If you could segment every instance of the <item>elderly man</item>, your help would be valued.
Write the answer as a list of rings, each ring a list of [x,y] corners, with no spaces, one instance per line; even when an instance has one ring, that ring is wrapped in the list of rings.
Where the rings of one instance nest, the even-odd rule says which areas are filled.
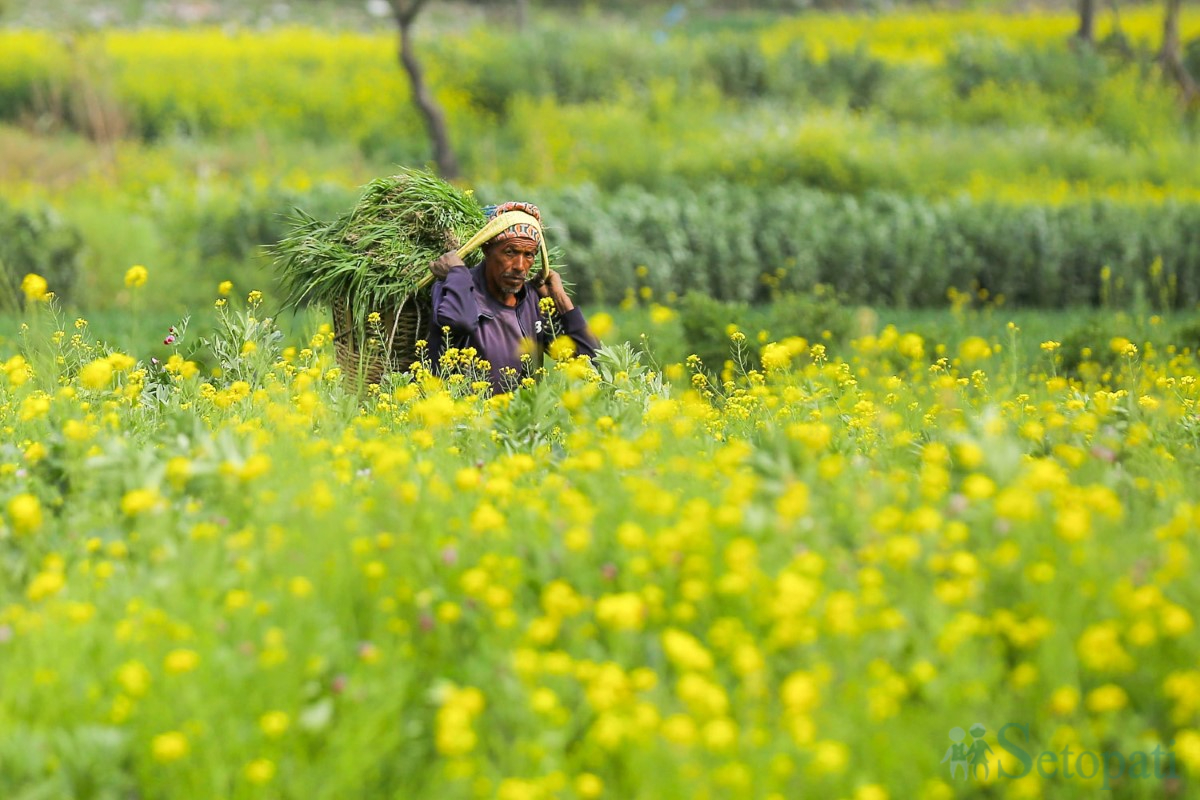
[[[548,270],[543,280],[528,280],[537,258],[545,253],[539,208],[529,203],[512,202],[485,208],[490,223],[479,236],[490,236],[482,245],[485,260],[479,265],[468,270],[461,258],[475,246],[475,240],[456,251],[447,252],[430,264],[435,280],[432,290],[433,311],[428,339],[434,365],[438,363],[446,345],[445,329],[449,329],[450,347],[472,347],[491,365],[490,381],[495,394],[513,390],[521,380],[542,365],[544,351],[556,335],[571,337],[576,354],[594,356],[598,344],[589,330],[581,310],[575,307],[555,270]],[[547,315],[539,306],[539,298],[552,298],[555,309]],[[523,353],[531,356],[527,361],[522,359]]]

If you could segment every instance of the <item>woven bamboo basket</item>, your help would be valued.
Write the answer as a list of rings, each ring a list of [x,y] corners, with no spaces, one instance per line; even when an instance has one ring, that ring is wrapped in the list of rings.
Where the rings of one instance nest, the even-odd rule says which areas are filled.
[[[333,325],[335,354],[345,380],[356,392],[371,384],[380,384],[386,373],[407,371],[418,359],[416,342],[424,337],[431,311],[428,292],[421,292],[415,297],[411,297],[398,307],[379,311],[380,321],[378,329],[367,326],[356,326],[355,311],[344,301],[333,305]],[[365,327],[368,331],[365,339],[355,332]]]

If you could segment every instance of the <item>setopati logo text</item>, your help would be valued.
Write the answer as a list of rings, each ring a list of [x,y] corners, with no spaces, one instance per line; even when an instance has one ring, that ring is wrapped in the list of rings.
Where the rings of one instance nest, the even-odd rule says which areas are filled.
[[[1099,753],[1089,750],[1072,750],[1069,745],[1058,751],[1034,751],[1029,744],[1030,730],[1027,724],[1008,723],[997,731],[997,746],[1012,756],[1018,766],[1015,771],[1007,769],[985,738],[987,728],[981,723],[975,723],[967,731],[957,726],[948,733],[951,743],[940,763],[949,763],[951,779],[988,780],[994,773],[997,778],[1020,779],[1035,770],[1043,778],[1091,781],[1100,777],[1103,789],[1111,789],[1111,782],[1116,780],[1177,777],[1176,765],[1170,742],[1165,747],[1157,743],[1153,750],[1128,753],[1108,750]]]

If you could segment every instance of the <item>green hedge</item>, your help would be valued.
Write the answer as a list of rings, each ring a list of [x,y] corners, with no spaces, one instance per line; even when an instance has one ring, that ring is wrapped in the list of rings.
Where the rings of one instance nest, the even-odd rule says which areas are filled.
[[[697,190],[681,185],[669,193],[654,194],[632,186],[609,194],[589,186],[560,190],[524,190],[513,186],[480,189],[480,196],[501,199],[520,196],[538,202],[551,229],[548,233],[567,255],[568,273],[583,301],[615,302],[646,285],[657,298],[698,291],[723,300],[754,302],[768,299],[773,292],[806,292],[818,284],[827,284],[852,301],[898,307],[931,307],[947,303],[947,289],[983,288],[1017,306],[1042,307],[1128,303],[1141,290],[1154,305],[1184,308],[1200,303],[1200,204],[1131,205],[1102,200],[1065,205],[1012,205],[963,199],[936,201],[876,192],[858,196],[829,194],[798,186],[757,189],[731,184],[713,184]],[[1107,287],[1100,280],[1103,267],[1109,267]]]
[[[1200,203],[1131,204],[1100,200],[1060,205],[981,202],[968,199],[932,200],[895,193],[838,194],[815,190],[799,184],[760,189],[734,183],[714,182],[698,187],[681,184],[657,192],[630,185],[609,193],[591,184],[561,189],[530,189],[515,185],[476,186],[480,201],[530,200],[541,205],[551,244],[564,253],[565,273],[581,302],[614,304],[645,289],[659,302],[695,291],[725,302],[760,303],[786,293],[806,293],[823,283],[848,301],[896,308],[945,306],[948,288],[1004,295],[1009,305],[1025,307],[1128,305],[1138,296],[1158,308],[1191,308],[1200,302]],[[88,269],[108,269],[116,281],[126,266],[157,255],[152,263],[168,263],[179,303],[206,302],[217,280],[260,281],[270,273],[263,248],[286,233],[288,213],[296,206],[320,218],[331,218],[354,203],[353,191],[322,185],[304,193],[274,188],[254,192],[248,181],[237,198],[223,195],[202,203],[187,193],[172,193],[139,211],[126,210],[89,223],[90,252],[104,255],[104,265],[89,258]],[[21,271],[59,270],[79,258],[78,234],[43,215],[0,238],[0,255],[19,247]],[[149,244],[127,236],[93,243],[119,217],[127,228],[134,217],[157,238]],[[70,276],[51,282],[56,291],[69,292]],[[0,212],[0,234],[12,226]],[[130,252],[116,251],[128,240]]]

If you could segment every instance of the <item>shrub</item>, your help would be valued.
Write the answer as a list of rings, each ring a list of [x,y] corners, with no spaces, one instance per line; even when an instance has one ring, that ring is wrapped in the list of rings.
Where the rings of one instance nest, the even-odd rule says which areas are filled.
[[[1200,79],[1200,37],[1189,40],[1185,45],[1183,49],[1184,63],[1191,75],[1196,78]]]
[[[845,305],[844,299],[825,285],[817,285],[812,292],[789,292],[777,296],[771,304],[766,326],[774,340],[798,335],[812,342],[820,342],[827,338],[835,343],[844,341],[851,334],[853,319],[852,309]]]
[[[1182,324],[1169,335],[1169,342],[1174,345],[1180,350],[1186,350],[1192,353],[1200,353],[1200,321],[1193,321]]]
[[[830,104],[843,105],[855,110],[862,110],[875,104],[883,88],[888,75],[888,67],[880,60],[870,56],[865,45],[861,43],[854,50],[832,53],[823,67],[813,74],[809,88],[813,96],[819,100]]]
[[[742,36],[725,34],[714,37],[705,49],[705,64],[723,93],[732,97],[760,97],[766,95],[772,88],[770,76],[770,65],[755,40]]]
[[[1171,343],[1181,347],[1189,346],[1188,339],[1195,334],[1195,328],[1186,326],[1173,335],[1157,326],[1148,326],[1145,314],[1128,314],[1122,312],[1099,317],[1094,317],[1074,327],[1064,334],[1058,352],[1060,366],[1066,375],[1094,380],[1096,375],[1086,373],[1088,364],[1091,370],[1102,376],[1120,370],[1123,364],[1146,357],[1146,348],[1159,350]],[[1136,347],[1137,353],[1127,353],[1122,349],[1123,339]]]
[[[719,373],[731,353],[728,326],[743,323],[747,309],[743,304],[723,302],[700,292],[688,292],[679,303],[680,321],[689,355],[698,355],[707,369]]]
[[[19,297],[21,281],[27,273],[35,273],[45,278],[50,289],[64,302],[69,301],[78,275],[84,242],[78,230],[61,219],[56,212],[47,207],[25,210],[11,208],[0,198],[0,272],[10,297]]]
[[[1110,68],[1104,57],[1092,49],[1070,49],[1062,46],[1046,47],[1021,47],[1002,40],[963,37],[947,55],[946,67],[960,96],[966,98],[977,88],[987,83],[1009,85],[1022,83],[1035,85],[1046,91],[1078,98],[1093,96]]]

